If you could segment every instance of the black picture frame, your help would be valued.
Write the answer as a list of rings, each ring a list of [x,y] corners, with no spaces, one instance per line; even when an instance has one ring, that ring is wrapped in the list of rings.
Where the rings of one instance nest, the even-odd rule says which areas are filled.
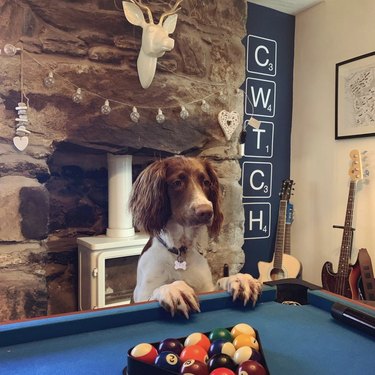
[[[335,140],[371,136],[375,135],[375,51],[340,62],[336,64],[335,91]]]

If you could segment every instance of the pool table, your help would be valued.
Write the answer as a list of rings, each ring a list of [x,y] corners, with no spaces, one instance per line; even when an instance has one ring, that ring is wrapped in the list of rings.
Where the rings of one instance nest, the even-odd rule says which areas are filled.
[[[245,307],[239,302],[232,303],[230,295],[223,292],[205,294],[200,296],[202,312],[194,314],[187,320],[181,316],[172,318],[155,302],[151,302],[120,307],[41,318],[5,324],[0,324],[0,374],[64,375],[81,374],[91,375],[96,374],[121,375],[127,363],[127,351],[133,346],[141,342],[156,342],[168,337],[183,337],[195,331],[207,332],[216,327],[230,327],[240,322],[246,322],[256,328],[259,334],[268,368],[272,375],[362,374],[375,374],[375,338],[371,334],[363,332],[332,318],[330,310],[335,301],[375,318],[375,309],[315,288],[295,280],[287,280],[276,285],[264,285],[261,297],[255,307],[249,305]],[[297,301],[293,305],[289,301]]]

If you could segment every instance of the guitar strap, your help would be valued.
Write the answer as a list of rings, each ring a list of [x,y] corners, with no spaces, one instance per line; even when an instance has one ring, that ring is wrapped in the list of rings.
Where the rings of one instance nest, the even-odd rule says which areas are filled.
[[[363,248],[359,250],[358,256],[358,260],[360,268],[363,286],[365,300],[375,301],[375,282],[372,265],[371,259],[368,253],[367,249]]]

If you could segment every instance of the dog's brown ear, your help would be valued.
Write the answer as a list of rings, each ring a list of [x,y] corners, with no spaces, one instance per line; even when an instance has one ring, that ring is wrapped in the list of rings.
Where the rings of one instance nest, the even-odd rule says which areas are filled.
[[[165,163],[161,160],[153,163],[143,170],[133,185],[132,191],[129,204],[130,209],[133,215],[135,225],[140,229],[145,230],[148,234],[153,235],[159,234],[161,230],[164,229],[171,213],[169,198],[167,193],[166,172]]]
[[[209,176],[211,181],[211,185],[208,199],[212,202],[213,206],[214,215],[212,224],[209,228],[209,232],[210,236],[215,237],[219,235],[222,226],[223,220],[223,215],[221,209],[221,205],[222,197],[219,183],[218,178],[216,172],[213,167],[209,161],[205,160],[204,163],[206,171]]]

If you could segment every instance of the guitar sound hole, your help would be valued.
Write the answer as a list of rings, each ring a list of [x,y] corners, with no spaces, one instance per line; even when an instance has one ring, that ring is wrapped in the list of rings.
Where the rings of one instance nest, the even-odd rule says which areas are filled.
[[[270,274],[271,280],[278,280],[283,279],[285,278],[285,274],[283,270],[278,268],[273,268]]]

